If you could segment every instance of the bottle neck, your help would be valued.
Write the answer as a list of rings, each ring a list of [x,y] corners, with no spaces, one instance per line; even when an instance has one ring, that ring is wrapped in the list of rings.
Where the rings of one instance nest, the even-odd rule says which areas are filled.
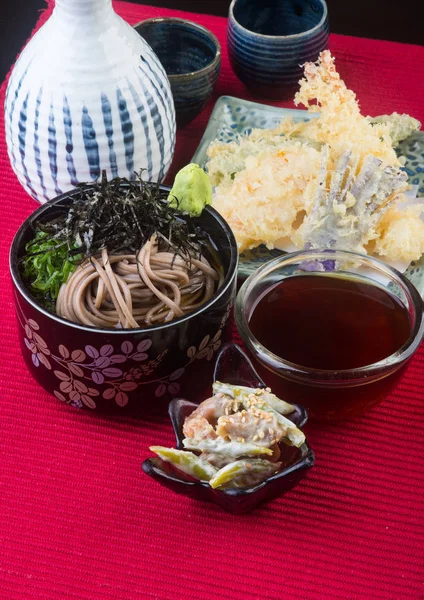
[[[56,0],[55,7],[55,13],[59,16],[74,18],[82,18],[87,19],[94,16],[97,16],[102,13],[106,15],[113,11],[112,6],[112,0]]]

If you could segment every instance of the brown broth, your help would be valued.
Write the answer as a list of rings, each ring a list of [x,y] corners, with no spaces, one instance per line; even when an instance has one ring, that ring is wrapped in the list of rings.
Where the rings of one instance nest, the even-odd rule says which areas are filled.
[[[386,358],[401,348],[407,341],[411,332],[411,324],[407,310],[397,297],[380,287],[360,280],[320,275],[305,275],[286,279],[269,290],[259,299],[250,317],[249,326],[252,333],[265,348],[284,360],[308,368],[326,370],[346,370],[367,366]],[[395,385],[403,369],[370,384],[336,389],[307,385],[262,372],[264,379],[289,401],[300,403],[309,408],[314,415],[330,419],[332,413],[347,416],[358,414],[368,407],[380,401]]]
[[[265,294],[258,302],[249,321],[250,330],[266,348],[283,359],[306,367],[330,370],[350,369],[372,364],[394,353],[408,340],[411,330],[408,312],[399,299],[378,286],[351,279],[323,276],[307,275],[288,278]]]

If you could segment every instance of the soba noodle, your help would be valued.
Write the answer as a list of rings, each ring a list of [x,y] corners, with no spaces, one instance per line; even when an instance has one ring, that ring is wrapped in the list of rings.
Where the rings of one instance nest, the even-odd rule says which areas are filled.
[[[183,255],[176,254],[167,247],[161,248],[157,238],[153,236],[140,250],[137,254],[109,254],[105,248],[100,254],[81,264],[71,275],[65,284],[61,286],[56,304],[56,313],[69,320],[86,325],[104,328],[133,328],[168,322],[194,310],[209,300],[222,282],[222,274],[210,264],[204,256],[197,254]]]

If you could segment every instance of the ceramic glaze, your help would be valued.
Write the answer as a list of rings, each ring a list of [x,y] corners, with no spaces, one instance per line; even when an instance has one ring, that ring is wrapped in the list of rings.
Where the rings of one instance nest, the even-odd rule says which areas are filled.
[[[233,0],[230,6],[228,24],[228,46],[230,62],[237,76],[252,92],[263,97],[278,99],[291,98],[303,73],[303,63],[317,60],[319,53],[328,46],[329,29],[327,7],[324,0],[298,0],[294,3],[290,0]]]
[[[5,106],[6,139],[11,164],[22,185],[33,198],[43,203],[83,182],[96,181],[104,168],[109,178],[117,176],[133,178],[136,170],[145,169],[144,179],[151,181],[162,181],[168,170],[173,156],[175,141],[175,111],[167,77],[156,55],[136,31],[115,13],[110,0],[57,0],[52,16],[27,45],[16,64],[8,85]]]
[[[206,28],[196,23],[184,19],[174,18],[154,18],[142,22],[134,26],[156,53],[164,68],[169,79],[176,109],[176,117],[178,126],[183,126],[190,122],[204,109],[210,98],[220,73],[221,61],[221,51],[218,39]]]

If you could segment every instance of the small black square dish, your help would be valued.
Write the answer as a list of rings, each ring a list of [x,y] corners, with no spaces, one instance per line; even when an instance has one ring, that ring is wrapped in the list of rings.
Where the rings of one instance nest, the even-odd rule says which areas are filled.
[[[229,512],[235,514],[241,514],[250,512],[259,505],[281,496],[298,484],[305,476],[314,463],[314,454],[306,440],[298,447],[279,443],[281,469],[253,487],[246,487],[214,489],[208,482],[197,480],[179,470],[171,463],[163,460],[158,456],[146,459],[142,465],[143,471],[161,484],[173,491],[196,499],[214,502]],[[240,347],[234,344],[228,344],[223,347],[218,356],[214,374],[214,381],[258,389],[267,387],[256,372],[247,356]],[[199,406],[183,399],[174,399],[169,406],[169,414],[176,438],[176,449],[185,451],[183,429],[184,421]],[[294,411],[286,416],[300,429],[307,421],[306,409],[294,404]]]

